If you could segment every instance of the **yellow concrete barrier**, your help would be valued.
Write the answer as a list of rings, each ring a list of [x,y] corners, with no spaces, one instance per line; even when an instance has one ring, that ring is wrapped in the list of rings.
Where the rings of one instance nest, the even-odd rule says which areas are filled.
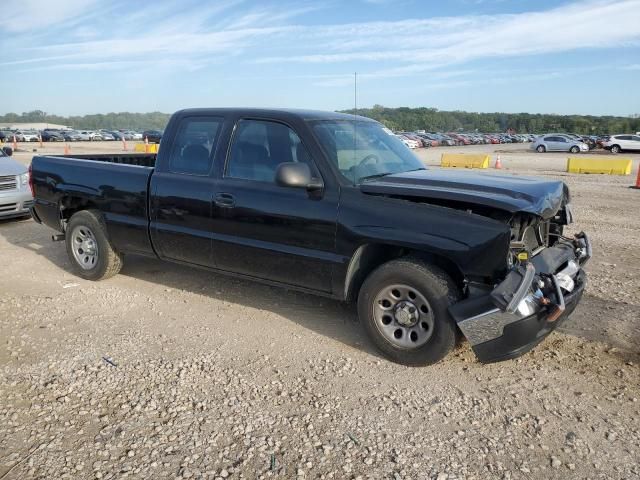
[[[599,174],[622,175],[628,175],[631,173],[632,163],[632,159],[616,158],[609,158],[598,159],[594,158],[568,158],[567,163],[567,172],[574,173],[588,173]]]
[[[159,144],[150,144],[152,143],[148,144],[148,153],[158,153]],[[135,144],[134,149],[135,152],[139,152],[143,153],[147,151],[145,148],[145,144]]]
[[[461,154],[443,153],[441,157],[441,167],[452,167],[475,168],[480,168],[485,169],[489,167],[490,155],[470,154]]]

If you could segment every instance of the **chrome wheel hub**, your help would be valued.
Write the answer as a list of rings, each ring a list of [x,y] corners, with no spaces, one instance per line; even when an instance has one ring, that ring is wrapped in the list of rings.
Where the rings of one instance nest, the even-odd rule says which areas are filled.
[[[395,346],[404,349],[418,348],[426,343],[433,333],[435,321],[431,307],[425,296],[412,286],[401,284],[386,286],[374,297],[373,308],[373,315],[376,326],[385,339]]]
[[[408,301],[400,301],[394,308],[394,316],[397,323],[402,326],[407,327],[412,327],[418,322],[419,316],[416,306],[412,303]]]
[[[76,226],[71,233],[71,240],[73,257],[82,269],[89,270],[96,266],[98,261],[98,251],[97,242],[94,233],[87,226]]]

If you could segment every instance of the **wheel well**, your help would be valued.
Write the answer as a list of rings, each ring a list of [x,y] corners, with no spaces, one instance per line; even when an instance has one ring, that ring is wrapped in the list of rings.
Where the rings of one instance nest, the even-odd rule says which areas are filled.
[[[68,196],[63,198],[60,203],[60,216],[62,221],[68,222],[73,215],[79,211],[97,208],[97,207],[92,201],[85,199],[77,197],[72,197]]]
[[[389,261],[403,257],[410,256],[416,257],[426,262],[437,266],[449,274],[456,284],[462,289],[464,280],[464,276],[456,264],[445,257],[428,252],[386,244],[367,244],[358,248],[350,261],[346,276],[344,296],[347,301],[352,301],[356,299],[362,285],[369,274],[379,266]]]

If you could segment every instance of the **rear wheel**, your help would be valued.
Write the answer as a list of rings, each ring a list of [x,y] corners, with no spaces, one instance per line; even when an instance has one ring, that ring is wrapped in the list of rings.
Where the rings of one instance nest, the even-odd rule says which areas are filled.
[[[99,212],[92,210],[85,210],[76,213],[72,216],[68,224],[65,237],[67,252],[74,271],[78,276],[90,280],[101,280],[113,276],[119,272],[123,262],[121,254],[114,250],[108,239],[104,222]]]
[[[573,153],[579,153],[580,151],[579,147],[575,146],[573,146],[570,148],[570,152]]]
[[[537,152],[542,153],[546,152],[546,149],[544,145],[540,145],[536,148]]]
[[[456,328],[447,308],[459,298],[459,292],[455,284],[445,272],[418,259],[406,258],[388,262],[375,270],[365,281],[358,296],[358,315],[368,335],[383,354],[395,362],[412,366],[430,365],[444,358],[456,344]]]
[[[611,150],[612,153],[616,154],[620,152],[621,150],[620,146],[618,145],[612,145],[610,150]]]

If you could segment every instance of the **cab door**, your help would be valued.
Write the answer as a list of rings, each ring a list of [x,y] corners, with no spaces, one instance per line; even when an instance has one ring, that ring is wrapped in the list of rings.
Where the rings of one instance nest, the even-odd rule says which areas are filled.
[[[226,163],[216,184],[213,207],[214,253],[218,269],[329,293],[332,287],[331,278],[333,267],[343,263],[344,259],[335,253],[335,243],[338,201],[338,190],[325,184],[323,190],[311,192],[305,189],[280,186],[275,183],[275,173],[279,164],[285,162],[307,162],[318,182],[322,180],[311,155],[294,129],[278,121],[268,119],[244,118],[236,123]]]
[[[171,150],[168,156],[152,175],[150,187],[150,233],[153,245],[159,257],[164,259],[211,267],[216,266],[212,254],[212,171],[224,119],[220,117],[206,116],[186,116],[179,120],[173,143],[169,143]]]

